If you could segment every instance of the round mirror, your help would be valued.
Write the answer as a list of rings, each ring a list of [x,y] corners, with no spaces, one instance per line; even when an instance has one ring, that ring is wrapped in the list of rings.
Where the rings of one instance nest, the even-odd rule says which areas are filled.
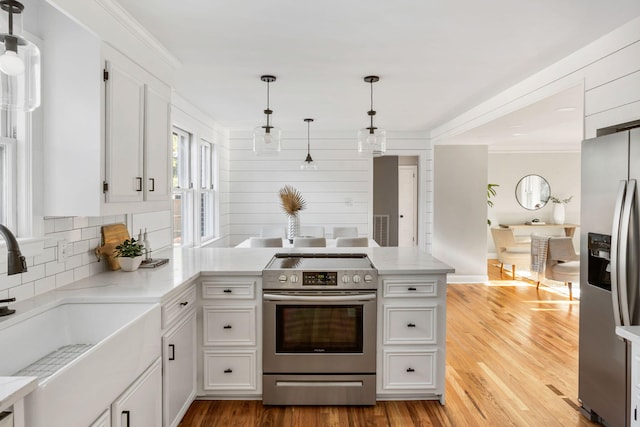
[[[533,174],[522,177],[516,187],[515,193],[518,203],[524,208],[528,210],[536,210],[540,209],[546,205],[550,197],[550,186],[546,179],[538,175]]]

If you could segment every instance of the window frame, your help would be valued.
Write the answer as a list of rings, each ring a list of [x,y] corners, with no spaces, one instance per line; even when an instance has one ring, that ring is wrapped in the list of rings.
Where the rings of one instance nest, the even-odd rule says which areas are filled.
[[[172,247],[191,247],[195,243],[193,238],[195,226],[195,219],[193,207],[194,194],[193,175],[193,151],[194,139],[193,134],[177,126],[172,126],[172,157],[174,157],[174,145],[173,138],[176,136],[182,140],[180,142],[186,142],[186,150],[180,150],[180,143],[176,155],[176,163],[185,165],[184,175],[176,177],[179,185],[182,177],[186,186],[182,187],[180,185],[176,186],[173,170],[173,164],[171,173],[172,181],[171,190],[173,203],[171,208],[172,226]],[[175,199],[179,194],[181,201],[181,227],[180,242],[176,244],[175,223]],[[187,158],[186,162],[179,157],[182,152],[186,152]]]
[[[196,237],[199,245],[207,244],[214,240],[219,236],[218,227],[219,220],[218,187],[219,169],[218,165],[216,144],[204,138],[200,138],[198,150],[198,177],[197,194],[196,199],[198,203],[197,212],[198,216],[197,220],[198,230]],[[209,202],[213,214],[209,216],[210,221],[204,223],[203,218],[204,208],[202,205],[203,198],[210,198]],[[210,230],[208,234],[204,234],[204,229]]]

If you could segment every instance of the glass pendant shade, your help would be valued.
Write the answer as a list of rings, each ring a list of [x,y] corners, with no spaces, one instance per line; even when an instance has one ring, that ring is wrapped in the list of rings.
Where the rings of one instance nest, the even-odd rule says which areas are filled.
[[[37,46],[22,37],[22,20],[21,13],[24,8],[22,4],[13,0],[1,0],[0,5],[0,23],[0,72],[0,108],[7,110],[20,111],[32,111],[40,106],[40,52]]]
[[[384,155],[386,151],[386,131],[381,129],[377,129],[371,134],[369,128],[363,128],[358,131],[358,154],[364,157],[379,157]]]
[[[254,128],[253,139],[253,150],[256,155],[277,155],[281,150],[281,132],[280,128],[274,127],[270,127],[270,131],[266,132],[265,128],[261,126]]]

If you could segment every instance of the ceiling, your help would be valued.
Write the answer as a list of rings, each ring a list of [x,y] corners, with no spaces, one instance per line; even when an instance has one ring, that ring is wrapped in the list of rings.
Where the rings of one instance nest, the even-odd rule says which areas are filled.
[[[391,131],[429,131],[640,15],[640,0],[616,0],[615,5],[605,0],[439,0],[329,0],[312,2],[303,0],[239,0],[235,1],[187,0],[168,2],[153,0],[120,0],[121,5],[173,54],[181,63],[175,84],[177,92],[222,125],[231,129],[249,129],[265,123],[262,110],[266,107],[266,84],[259,79],[262,74],[274,74],[278,79],[270,86],[273,123],[284,131],[306,131],[305,117],[315,118],[312,131],[354,131],[367,125],[371,86],[363,81],[365,75],[378,74],[381,80],[373,85],[375,124]],[[483,138],[482,131],[472,138]]]

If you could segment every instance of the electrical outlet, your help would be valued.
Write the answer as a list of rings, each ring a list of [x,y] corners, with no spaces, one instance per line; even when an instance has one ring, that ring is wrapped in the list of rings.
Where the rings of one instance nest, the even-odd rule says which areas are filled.
[[[67,262],[68,258],[68,244],[66,240],[59,240],[58,243],[58,248],[57,246],[58,251],[57,258],[59,263]]]

